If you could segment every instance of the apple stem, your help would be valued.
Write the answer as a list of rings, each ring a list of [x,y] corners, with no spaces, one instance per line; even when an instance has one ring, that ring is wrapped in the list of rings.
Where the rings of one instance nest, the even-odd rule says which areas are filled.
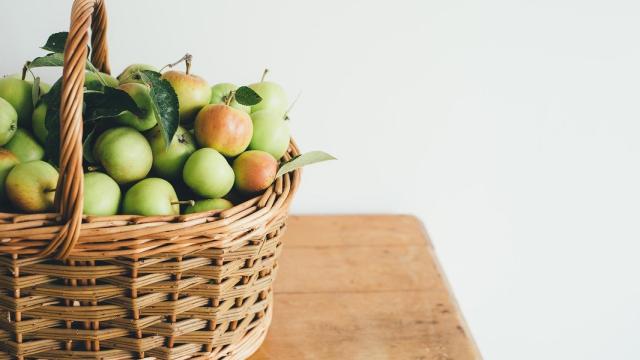
[[[300,91],[294,100],[286,111],[284,115],[284,120],[288,120],[290,119],[289,114],[294,107],[296,105],[302,94],[302,91]]]
[[[183,62],[187,63],[186,64],[186,73],[189,74],[191,66],[193,56],[187,52],[184,56],[177,61],[176,62],[165,65],[164,67],[160,69],[160,72],[162,72],[167,68],[172,68],[177,65]]]
[[[186,205],[193,206],[195,205],[195,201],[193,200],[186,200],[184,201],[173,201],[172,200],[171,205]]]
[[[230,106],[231,103],[235,97],[235,90],[232,90],[225,98],[225,104],[226,106]]]
[[[266,77],[269,72],[269,69],[267,68],[265,68],[262,75],[260,82],[264,82]]]
[[[21,79],[24,80],[25,80],[26,76],[26,74],[29,69],[30,62],[28,60],[23,67],[22,71],[22,75]]]
[[[54,188],[55,189],[45,189],[44,192],[46,193],[50,193],[55,192],[58,190]]]
[[[87,167],[87,169],[89,172],[93,172],[102,169],[100,168],[102,167],[98,166],[91,165]]]

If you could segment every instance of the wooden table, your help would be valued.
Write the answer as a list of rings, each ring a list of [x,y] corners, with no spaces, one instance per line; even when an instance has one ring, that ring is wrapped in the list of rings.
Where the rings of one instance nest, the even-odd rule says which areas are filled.
[[[452,295],[423,226],[414,216],[294,216],[290,219],[275,289],[275,302],[273,323],[264,345],[250,360],[326,359],[365,360],[390,359],[461,360],[481,358],[468,329]]]

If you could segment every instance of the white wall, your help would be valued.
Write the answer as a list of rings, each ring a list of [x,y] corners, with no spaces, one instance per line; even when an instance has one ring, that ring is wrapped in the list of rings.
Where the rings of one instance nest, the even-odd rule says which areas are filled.
[[[324,149],[338,156],[341,161],[307,169],[295,209],[299,213],[414,213],[425,221],[479,346],[487,359],[640,359],[637,324],[640,320],[639,254],[640,152],[640,47],[638,43],[640,7],[636,1],[519,0],[271,1],[218,1],[112,0],[108,2],[111,18],[111,61],[116,72],[132,61],[163,65],[191,51],[195,58],[194,71],[211,80],[245,83],[257,80],[264,66],[272,68],[272,79],[284,84],[292,96],[304,90],[291,120],[295,136],[304,149]],[[5,1],[0,2],[0,73],[18,72],[24,60],[34,57],[48,34],[68,27],[70,1]]]

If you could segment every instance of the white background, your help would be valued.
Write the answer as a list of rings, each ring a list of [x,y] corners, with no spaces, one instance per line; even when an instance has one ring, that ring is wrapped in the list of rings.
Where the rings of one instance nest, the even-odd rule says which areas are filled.
[[[515,0],[273,1],[220,1],[112,0],[108,1],[111,23],[109,34],[114,73],[133,61],[164,65],[191,51],[195,58],[193,71],[213,81],[255,82],[266,65],[272,69],[271,79],[283,84],[293,98],[300,90],[304,92],[292,115],[292,128],[303,149],[325,149],[341,160],[307,169],[295,209],[296,213],[410,213],[419,216],[426,224],[473,333],[486,359],[639,359],[640,286],[639,173],[640,147],[640,7],[636,1]],[[37,55],[48,34],[68,28],[70,1],[1,1],[0,6],[0,73],[18,73],[24,61]]]

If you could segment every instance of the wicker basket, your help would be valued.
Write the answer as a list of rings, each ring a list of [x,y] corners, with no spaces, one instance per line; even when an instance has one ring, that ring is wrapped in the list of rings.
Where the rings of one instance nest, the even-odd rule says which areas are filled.
[[[102,71],[109,73],[106,39],[107,19],[103,0],[74,0],[70,30],[65,52],[61,112],[61,145],[60,178],[56,195],[57,214],[0,214],[0,286],[7,290],[0,293],[0,310],[5,313],[0,320],[0,358],[25,359],[244,359],[256,350],[264,339],[271,318],[273,294],[272,290],[288,208],[300,180],[300,171],[283,175],[263,194],[227,210],[177,216],[133,216],[83,217],[82,119],[83,89],[90,28],[92,44],[92,63]],[[299,153],[293,142],[284,160]]]

